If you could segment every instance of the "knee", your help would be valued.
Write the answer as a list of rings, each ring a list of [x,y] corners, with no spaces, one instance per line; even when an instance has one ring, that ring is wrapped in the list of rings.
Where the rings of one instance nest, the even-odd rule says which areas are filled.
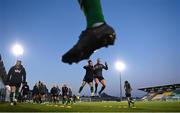
[[[102,88],[103,86],[105,89],[106,85],[107,84],[102,84]]]

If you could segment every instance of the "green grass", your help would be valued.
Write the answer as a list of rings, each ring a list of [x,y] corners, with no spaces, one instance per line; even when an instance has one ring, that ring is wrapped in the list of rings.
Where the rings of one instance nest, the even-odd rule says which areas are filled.
[[[77,103],[73,105],[70,106],[70,108],[62,106],[62,104],[56,104],[58,105],[52,104],[39,104],[23,103],[19,103],[15,106],[10,106],[9,103],[0,103],[0,111],[3,112],[13,112],[11,111],[18,112],[22,112],[20,111],[29,112],[35,111],[38,112],[77,112],[180,112],[180,100],[179,102],[175,101],[176,102],[136,102],[135,105],[136,108],[128,108],[127,106],[127,102],[85,102]]]

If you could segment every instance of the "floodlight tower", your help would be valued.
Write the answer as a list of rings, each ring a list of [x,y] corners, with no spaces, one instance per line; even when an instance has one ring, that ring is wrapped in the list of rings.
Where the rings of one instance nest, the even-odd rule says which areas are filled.
[[[120,82],[120,101],[122,101],[122,84],[121,80],[122,72],[125,68],[125,64],[121,61],[117,61],[115,64],[115,67],[118,72],[119,72]]]

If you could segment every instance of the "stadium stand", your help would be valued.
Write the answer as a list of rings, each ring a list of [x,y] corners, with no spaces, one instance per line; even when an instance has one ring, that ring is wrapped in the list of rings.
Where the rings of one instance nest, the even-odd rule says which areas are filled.
[[[164,97],[163,93],[161,94],[156,94],[156,96],[155,96],[150,100],[160,100]]]
[[[172,84],[170,85],[157,86],[153,87],[140,88],[139,90],[146,92],[148,93],[143,97],[140,99],[143,100],[153,101],[158,100],[165,100],[163,101],[170,100],[180,100],[180,84]]]

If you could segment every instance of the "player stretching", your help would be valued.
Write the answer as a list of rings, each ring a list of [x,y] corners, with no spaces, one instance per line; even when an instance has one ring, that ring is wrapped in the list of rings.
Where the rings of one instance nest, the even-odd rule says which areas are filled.
[[[102,73],[102,71],[103,69],[108,70],[108,66],[106,62],[105,61],[105,65],[101,64],[101,62],[99,58],[97,60],[97,64],[94,65],[94,73],[95,87],[95,94],[97,94],[98,83],[100,82],[102,84],[102,88],[101,89],[98,93],[99,97],[104,89],[105,89],[106,85],[106,81],[103,76]]]
[[[79,94],[78,94],[79,96],[83,88],[86,84],[87,82],[89,84],[91,93],[91,96],[94,96],[93,89],[94,91],[93,86],[93,80],[94,72],[94,68],[93,64],[91,60],[89,60],[88,63],[89,64],[83,67],[86,71],[86,73],[83,80],[81,87],[79,89]]]
[[[110,45],[114,45],[115,38],[116,38],[114,29],[107,24],[106,23],[103,14],[100,0],[78,0],[82,10],[83,10],[84,14],[86,18],[87,26],[85,30],[83,31],[82,32],[79,37],[79,41],[66,53],[62,56],[62,61],[65,63],[70,63],[68,64],[77,63],[84,59],[89,59],[89,58],[95,50],[99,49],[103,47],[107,47]]]
[[[17,60],[16,64],[14,65],[16,66],[11,67],[8,73],[7,82],[8,80],[9,85],[11,88],[10,99],[11,105],[15,105],[18,97],[19,95],[19,89],[21,85],[21,84],[26,82],[26,73],[25,69],[22,65],[20,60]]]
[[[127,81],[126,80],[124,85],[125,93],[128,103],[128,106],[131,107],[131,103],[134,108],[134,103],[132,99],[131,94],[132,89],[129,82]]]

